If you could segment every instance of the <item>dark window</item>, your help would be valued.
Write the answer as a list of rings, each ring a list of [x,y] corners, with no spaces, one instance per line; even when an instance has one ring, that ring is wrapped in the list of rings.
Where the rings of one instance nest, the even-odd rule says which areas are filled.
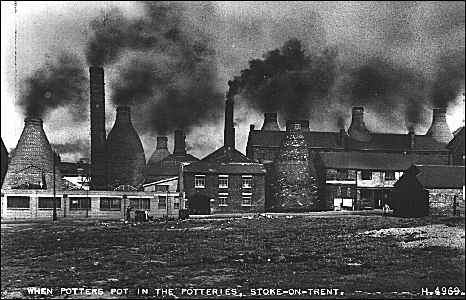
[[[167,196],[158,196],[158,208],[160,209],[164,209],[166,208],[167,200]]]
[[[53,207],[53,197],[40,197],[38,207],[41,209],[52,209]],[[59,210],[61,207],[61,199],[57,197],[56,198],[56,206]]]
[[[132,209],[143,210],[150,210],[150,199],[146,198],[131,198],[130,201],[130,206],[134,208]]]
[[[121,198],[111,198],[101,197],[100,200],[100,210],[110,210],[119,211],[121,208]]]
[[[333,169],[327,169],[326,172],[326,179],[329,180],[335,180],[337,177],[337,170]]]
[[[156,187],[156,191],[161,192],[167,192],[169,188],[169,186],[167,185],[157,185]]]
[[[385,180],[395,180],[395,172],[393,171],[385,171]]]
[[[174,209],[179,209],[180,207],[180,201],[179,197],[174,197]]]
[[[337,172],[337,179],[340,180],[344,180],[348,179],[348,170],[343,169],[339,169]]]
[[[7,199],[7,208],[29,208],[30,206],[30,197],[26,196],[8,196]]]
[[[372,178],[372,171],[368,170],[363,170],[362,173],[362,179],[365,180],[371,180]]]
[[[70,205],[70,210],[86,210],[91,208],[91,203],[90,198],[86,197],[70,197],[70,201],[69,199]]]

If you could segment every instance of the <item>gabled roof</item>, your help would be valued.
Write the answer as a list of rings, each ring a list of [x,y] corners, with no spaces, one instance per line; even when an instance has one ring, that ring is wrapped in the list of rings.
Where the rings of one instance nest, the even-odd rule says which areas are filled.
[[[178,180],[178,176],[176,177],[172,177],[164,179],[151,182],[149,182],[145,184],[143,184],[143,187],[152,186],[152,185],[156,185],[172,181],[177,180]]]
[[[418,181],[422,184],[424,188],[456,188],[454,189],[462,188],[465,184],[465,166],[441,165],[413,165],[407,172],[414,172],[414,173]]]
[[[375,153],[353,152],[322,152],[317,155],[322,159],[323,166],[327,168],[338,169],[368,170],[384,170],[403,171],[409,168],[412,163],[410,157],[401,154],[393,153]]]
[[[459,128],[452,134],[454,134],[454,138],[448,143],[447,148],[450,149],[454,148],[457,144],[462,142],[463,143],[462,147],[464,147],[465,135],[465,128],[464,126]]]
[[[440,164],[444,161],[442,157],[412,153],[405,154],[397,153],[365,152],[361,151],[337,151],[333,152],[321,152],[316,155],[316,160],[320,158],[325,168],[340,169],[369,170],[386,170],[403,171],[408,169],[413,164]]]
[[[235,148],[222,146],[222,147],[216,150],[212,153],[203,158],[202,161],[207,162],[221,162],[225,163],[230,162],[252,162],[250,159],[237,150]]]
[[[322,148],[339,150],[344,149],[345,145],[351,150],[375,150],[399,152],[410,150],[419,151],[448,151],[443,144],[438,142],[430,136],[422,135],[415,135],[414,140],[414,148],[409,150],[410,142],[408,134],[371,133],[371,141],[365,142],[360,142],[350,138],[349,136],[345,135],[344,142],[340,143],[340,132],[323,132],[311,131],[309,132],[303,132],[310,148],[313,149],[322,149]],[[279,147],[280,143],[285,131],[269,131],[253,130],[249,132],[248,146]]]
[[[262,164],[253,161],[234,148],[223,146],[207,156],[200,161],[192,163],[184,168],[184,172],[207,173],[241,174],[265,174],[265,170]]]

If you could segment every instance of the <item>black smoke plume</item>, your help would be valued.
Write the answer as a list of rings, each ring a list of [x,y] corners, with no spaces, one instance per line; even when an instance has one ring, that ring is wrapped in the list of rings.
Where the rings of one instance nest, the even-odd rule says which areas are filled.
[[[141,3],[144,10],[144,16],[138,19],[125,19],[120,12],[112,10],[92,25],[95,31],[88,48],[88,59],[91,64],[105,64],[117,61],[124,50],[128,59],[119,59],[119,76],[112,84],[112,102],[117,105],[132,105],[133,121],[142,133],[155,133],[166,134],[177,128],[188,130],[191,126],[205,123],[220,117],[223,107],[222,94],[217,88],[215,52],[211,44],[211,38],[200,28],[188,29],[182,20],[192,18],[192,14],[184,4],[172,3]],[[213,13],[209,5],[202,4],[194,22],[202,22],[203,18],[211,18]]]
[[[61,107],[73,107],[73,116],[79,121],[84,115],[85,110],[84,107],[88,104],[86,94],[88,85],[87,78],[81,63],[75,56],[68,53],[62,53],[54,60],[48,61],[45,65],[36,71],[22,83],[21,94],[18,103],[28,117],[44,118],[47,113],[56,108]]]
[[[461,90],[464,90],[465,68],[465,55],[464,51],[455,51],[451,53],[447,53],[438,60],[438,68],[432,90],[432,96],[433,102],[436,107],[446,108],[449,102],[453,101],[457,97]]]

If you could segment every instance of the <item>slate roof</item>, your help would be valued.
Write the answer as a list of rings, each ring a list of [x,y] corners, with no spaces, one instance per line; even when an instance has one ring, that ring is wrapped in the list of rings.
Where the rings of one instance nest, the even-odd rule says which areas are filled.
[[[171,154],[165,158],[161,161],[152,164],[146,168],[145,172],[145,183],[147,183],[163,179],[168,177],[172,177],[179,176],[179,168],[181,163],[189,163],[199,161],[199,159],[190,154]]]
[[[63,176],[85,176],[90,174],[90,165],[87,163],[82,163],[64,162],[60,162],[59,168],[62,175]],[[78,172],[78,168],[82,168],[84,170],[79,170]]]
[[[465,184],[465,166],[439,165],[414,165],[410,171],[413,172],[417,172],[416,179],[426,188],[456,188],[454,189],[462,188]]]
[[[370,150],[391,151],[396,152],[405,151],[409,149],[410,140],[408,134],[398,134],[372,133],[370,142],[360,142],[352,139],[346,135],[345,142],[347,147],[352,150]],[[305,137],[311,149],[330,149],[334,150],[343,149],[345,144],[339,144],[340,132],[323,132],[311,131],[309,132],[304,132]],[[268,131],[254,130],[249,132],[248,146],[279,147],[280,142],[286,131]],[[415,135],[414,151],[448,151],[444,144],[438,142],[430,136],[422,135]]]
[[[207,156],[200,161],[192,163],[184,168],[184,172],[207,173],[241,174],[265,174],[265,170],[262,164],[254,162],[237,150],[235,148],[223,146]]]

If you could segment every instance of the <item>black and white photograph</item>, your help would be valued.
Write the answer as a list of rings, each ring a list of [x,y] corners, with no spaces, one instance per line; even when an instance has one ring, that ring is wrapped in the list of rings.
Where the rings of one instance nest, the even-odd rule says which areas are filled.
[[[1,299],[465,299],[465,1],[456,1],[13,1],[1,1]]]

